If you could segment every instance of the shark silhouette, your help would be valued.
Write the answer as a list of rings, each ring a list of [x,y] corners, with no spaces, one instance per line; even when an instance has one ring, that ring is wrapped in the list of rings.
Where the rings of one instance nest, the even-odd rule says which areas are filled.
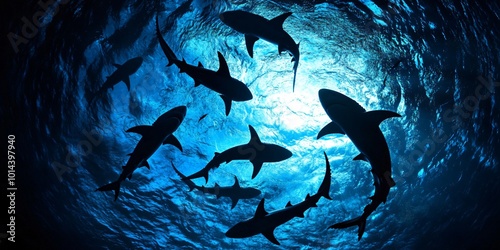
[[[318,202],[321,197],[325,197],[327,199],[331,199],[329,195],[331,180],[331,176],[330,165],[326,154],[325,152],[326,170],[324,178],[319,188],[317,193],[311,196],[308,194],[305,199],[305,200],[295,205],[288,202],[285,208],[280,210],[274,211],[270,213],[266,212],[264,208],[264,199],[261,200],[253,217],[245,221],[237,223],[237,224],[229,229],[225,234],[228,238],[244,238],[253,236],[258,234],[262,234],[270,241],[275,244],[280,245],[280,244],[274,235],[274,230],[279,226],[287,222],[296,217],[304,218],[304,212],[312,207],[317,207],[316,203]]]
[[[220,164],[224,163],[228,163],[234,160],[249,160],[253,165],[252,179],[256,177],[262,167],[264,162],[279,162],[287,159],[291,157],[292,153],[288,150],[280,146],[261,142],[260,138],[253,127],[249,125],[251,137],[249,143],[233,147],[221,153],[216,153],[213,159],[201,170],[183,179],[193,179],[201,177],[205,178],[206,182],[208,182],[208,174],[210,170],[219,167]]]
[[[205,193],[216,195],[217,198],[224,197],[228,197],[232,200],[231,210],[235,207],[240,199],[249,199],[254,198],[260,195],[261,191],[257,189],[253,188],[241,188],[239,182],[236,176],[234,177],[235,183],[231,186],[226,187],[224,186],[220,186],[216,183],[214,187],[210,187],[198,186],[192,181],[188,179],[182,179],[186,177],[171,163],[174,170],[179,176],[188,186],[190,191],[196,189]]]
[[[132,174],[137,168],[145,166],[150,170],[150,166],[147,160],[162,144],[171,144],[182,150],[181,145],[177,139],[172,133],[177,130],[177,129],[185,117],[187,108],[184,106],[179,106],[168,111],[160,116],[151,126],[145,125],[135,126],[126,131],[141,134],[142,137],[131,154],[129,159],[125,166],[122,167],[122,172],[116,181],[96,189],[96,191],[109,191],[114,190],[115,194],[115,202],[120,192],[120,184],[127,178],[132,179]]]
[[[100,96],[105,93],[109,88],[113,89],[115,85],[122,81],[126,84],[128,90],[130,91],[130,75],[134,74],[141,66],[143,62],[143,57],[136,57],[126,61],[123,65],[117,64],[112,64],[118,69],[109,76],[108,76],[106,80],[99,90],[91,97],[90,102],[92,103],[96,97]]]
[[[335,224],[329,227],[337,229],[358,226],[358,240],[360,240],[364,232],[367,218],[381,203],[385,203],[390,189],[395,184],[391,176],[391,162],[390,155],[387,143],[378,125],[387,118],[396,117],[402,117],[398,114],[391,111],[379,110],[366,112],[356,101],[336,91],[325,89],[319,90],[319,98],[323,107],[332,121],[319,132],[318,139],[327,134],[338,133],[347,135],[361,153],[353,159],[368,161],[372,167],[371,172],[374,178],[375,194],[370,198],[372,202],[365,207],[363,214],[359,217],[343,222]]]
[[[221,13],[219,16],[222,22],[228,26],[241,33],[245,34],[245,40],[247,49],[249,56],[253,58],[253,51],[254,43],[260,38],[278,46],[278,50],[280,54],[284,51],[288,51],[292,58],[294,74],[293,83],[293,89],[294,91],[296,75],[299,62],[300,53],[299,52],[299,44],[296,44],[292,37],[282,28],[283,24],[287,17],[289,17],[292,13],[288,12],[269,20],[261,16],[251,13],[239,10],[235,11],[229,11]]]
[[[189,64],[183,59],[182,61],[177,58],[160,33],[158,22],[158,16],[156,16],[156,32],[161,47],[169,62],[167,66],[174,64],[179,68],[181,73],[185,73],[193,78],[196,87],[201,84],[214,91],[219,93],[225,104],[225,112],[227,117],[231,111],[232,101],[241,102],[250,100],[254,97],[247,86],[242,82],[232,77],[231,77],[227,63],[222,54],[218,51],[219,67],[218,71],[214,71],[204,68],[200,61],[197,67]]]

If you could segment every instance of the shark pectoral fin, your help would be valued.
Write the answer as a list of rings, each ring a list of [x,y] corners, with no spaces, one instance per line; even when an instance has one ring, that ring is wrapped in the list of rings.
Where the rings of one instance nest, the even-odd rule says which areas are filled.
[[[254,43],[259,39],[258,37],[246,34],[245,35],[245,40],[248,53],[251,58],[253,58],[253,51]]]
[[[365,161],[369,162],[368,161],[363,153],[360,153],[360,154],[356,156],[353,160],[357,161],[355,160],[361,160]]]
[[[297,217],[302,218],[304,218],[304,216],[305,218],[304,213],[299,213],[297,216]]]
[[[262,169],[263,162],[256,161],[252,161],[253,167],[254,167],[252,175],[252,179],[253,179],[257,176],[260,171],[261,167]]]
[[[283,29],[283,27],[282,27],[285,20],[291,15],[292,15],[292,12],[288,12],[269,20],[269,24],[275,26],[273,27]]]
[[[143,136],[147,135],[151,129],[152,127],[153,126],[145,125],[140,125],[131,128],[126,131],[127,132],[131,132],[139,134]]]
[[[114,63],[112,65],[116,67],[117,68],[121,67],[122,65]]]
[[[254,216],[256,218],[261,218],[267,215],[268,213],[265,211],[264,206],[265,200],[266,199],[262,198],[258,205],[257,209]]]
[[[368,121],[379,126],[381,122],[388,118],[396,117],[400,117],[402,116],[394,112],[385,110],[376,110],[374,111],[370,111],[365,113],[364,116],[366,119]]]
[[[219,65],[219,70],[216,72],[225,76],[230,76],[230,74],[228,66],[226,61],[223,55],[218,51]]]
[[[225,110],[226,116],[228,116],[230,112],[232,104],[232,100],[230,98],[223,95],[220,95],[224,102],[225,106]]]
[[[233,209],[237,204],[239,200],[238,198],[232,197],[231,198],[232,202],[231,209]]]
[[[276,238],[275,239],[274,232],[274,227],[272,230],[266,231],[262,233],[268,240],[277,245],[281,245],[280,244]]]
[[[334,122],[331,122],[322,129],[320,131],[317,136],[317,139],[319,139],[324,136],[330,134],[338,133],[343,134],[345,134],[343,130]]]
[[[150,166],[148,162],[145,160],[143,163],[142,167],[147,167],[150,171]]]
[[[127,87],[128,91],[130,91],[130,80],[129,76],[126,76],[123,80]]]
[[[177,138],[172,134],[166,138],[163,143],[163,145],[168,144],[170,144],[176,147],[182,152],[183,152],[182,146],[181,145]]]

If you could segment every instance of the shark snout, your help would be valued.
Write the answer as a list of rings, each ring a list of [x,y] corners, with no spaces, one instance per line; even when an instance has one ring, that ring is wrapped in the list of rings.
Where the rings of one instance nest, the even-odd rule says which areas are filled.
[[[175,118],[179,121],[179,125],[183,120],[186,115],[187,109],[187,107],[185,106],[179,106],[170,110],[159,117],[153,124],[153,126],[162,124],[166,122],[171,118]]]
[[[320,101],[323,106],[323,107],[328,106],[329,106],[328,99],[329,101],[331,94],[332,96],[332,91],[327,89],[320,89],[318,93]]]
[[[187,111],[187,107],[185,106],[179,106],[177,107],[172,109],[171,112],[172,112],[171,117],[175,117],[181,121],[181,123],[186,115]]]

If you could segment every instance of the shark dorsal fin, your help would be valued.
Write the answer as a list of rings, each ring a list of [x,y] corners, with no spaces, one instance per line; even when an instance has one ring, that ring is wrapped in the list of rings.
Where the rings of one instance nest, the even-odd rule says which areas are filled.
[[[115,66],[117,68],[121,67],[122,65],[114,63],[113,62],[113,66]]]
[[[226,61],[223,55],[218,51],[219,65],[219,70],[216,72],[225,76],[230,76],[230,74],[228,66]]]
[[[265,211],[264,206],[264,199],[265,201],[264,197],[260,202],[255,213],[254,217],[257,218],[261,218],[267,215],[268,213]]]
[[[251,136],[249,144],[255,143],[255,142],[259,144],[263,144],[262,143],[257,133],[254,128],[250,125],[249,126],[250,134]]]
[[[215,152],[214,155],[214,157],[216,157],[220,155],[220,153],[219,152]]]
[[[278,27],[282,29],[284,28],[282,26],[284,22],[291,14],[292,16],[292,12],[287,12],[270,20],[269,23],[275,27]]]
[[[364,115],[365,119],[371,123],[371,124],[375,124],[378,126],[379,126],[381,122],[388,118],[395,117],[400,117],[402,116],[394,112],[385,110],[376,110],[374,111],[370,111],[365,113]]]
[[[234,176],[235,182],[233,186],[233,187],[238,188],[240,188],[240,185],[238,180],[236,176]]]
[[[310,198],[310,194],[307,194],[305,199],[308,200]]]
[[[130,128],[125,132],[131,132],[139,134],[143,136],[147,135],[152,128],[152,126],[146,125],[141,125]]]
[[[203,65],[200,61],[198,64],[198,67],[203,68],[205,67]]]
[[[286,205],[285,207],[289,207],[292,206],[291,202],[289,201]]]

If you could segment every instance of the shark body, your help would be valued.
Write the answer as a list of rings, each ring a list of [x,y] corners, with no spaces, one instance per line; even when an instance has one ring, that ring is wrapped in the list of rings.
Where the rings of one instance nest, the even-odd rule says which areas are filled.
[[[242,82],[232,77],[231,77],[227,63],[222,54],[218,51],[219,67],[218,71],[213,71],[205,68],[200,62],[197,66],[188,64],[185,60],[179,60],[175,55],[162,36],[158,24],[158,17],[156,17],[156,33],[161,47],[169,62],[167,66],[170,66],[174,64],[178,67],[181,73],[185,73],[193,79],[195,83],[195,87],[202,85],[220,94],[220,95],[224,102],[226,116],[228,116],[230,112],[232,104],[232,101],[241,102],[252,100],[253,96],[247,86]]]
[[[216,195],[217,198],[226,197],[230,198],[232,202],[231,209],[235,207],[240,199],[249,199],[254,198],[260,195],[261,191],[255,188],[248,187],[241,187],[238,180],[236,176],[234,177],[235,183],[231,186],[220,186],[216,183],[214,187],[197,186],[194,182],[188,179],[183,179],[186,177],[172,164],[173,169],[179,176],[188,186],[190,191],[195,189],[203,192],[204,193]]]
[[[338,133],[347,135],[360,152],[353,160],[361,160],[369,162],[372,168],[371,172],[374,178],[375,194],[370,198],[372,202],[365,207],[362,215],[354,219],[332,225],[328,228],[340,229],[358,225],[358,240],[360,240],[364,232],[367,218],[380,204],[386,202],[390,188],[395,185],[391,175],[391,160],[388,146],[384,136],[379,127],[380,123],[388,118],[395,117],[400,117],[400,115],[392,111],[378,110],[368,112],[352,99],[336,91],[325,89],[319,90],[319,98],[322,105],[332,122],[323,128],[318,135],[318,139],[325,135],[329,134]]]
[[[326,170],[325,175],[317,193],[311,196],[308,194],[305,199],[305,200],[295,205],[288,202],[285,208],[280,210],[274,211],[269,213],[264,210],[264,199],[261,200],[253,217],[245,221],[238,223],[227,231],[225,235],[230,238],[245,238],[260,234],[264,235],[268,240],[275,244],[280,245],[279,241],[274,237],[274,230],[279,226],[287,222],[296,217],[304,218],[304,212],[310,208],[318,206],[316,204],[322,196],[323,197],[330,199],[329,193],[331,181],[331,172],[329,162],[325,152]]]
[[[106,80],[98,91],[91,97],[90,102],[92,103],[96,97],[100,96],[105,93],[109,89],[113,89],[115,85],[123,81],[126,85],[128,90],[130,91],[130,75],[134,74],[141,66],[143,62],[143,57],[136,57],[126,61],[123,65],[117,64],[113,64],[117,69],[109,76],[108,76]]]
[[[287,159],[291,157],[292,153],[285,148],[274,144],[262,143],[257,133],[253,127],[249,125],[251,137],[249,143],[233,147],[220,153],[216,153],[213,159],[201,170],[183,179],[193,179],[201,177],[205,178],[206,182],[208,182],[208,175],[210,170],[218,167],[223,163],[228,163],[235,160],[249,160],[253,165],[252,179],[255,178],[262,168],[263,163],[268,162],[279,162]]]
[[[259,15],[244,11],[237,10],[235,11],[229,11],[221,13],[219,16],[222,22],[237,31],[245,35],[246,46],[249,56],[253,58],[253,48],[256,41],[262,39],[278,46],[278,50],[280,54],[284,51],[287,51],[292,57],[294,75],[293,80],[293,89],[294,91],[296,75],[300,57],[299,44],[296,44],[292,37],[283,29],[283,23],[292,13],[288,12],[269,20]]]
[[[147,125],[142,125],[130,128],[127,132],[133,132],[142,135],[142,137],[136,146],[125,166],[122,167],[122,172],[116,181],[96,189],[96,191],[109,191],[113,190],[115,193],[115,202],[120,192],[120,185],[123,180],[132,178],[132,174],[137,168],[145,166],[150,170],[150,166],[147,160],[162,144],[171,144],[182,150],[181,145],[177,139],[172,133],[177,130],[177,129],[185,117],[187,108],[184,106],[179,106],[168,111],[160,116],[151,126]]]

